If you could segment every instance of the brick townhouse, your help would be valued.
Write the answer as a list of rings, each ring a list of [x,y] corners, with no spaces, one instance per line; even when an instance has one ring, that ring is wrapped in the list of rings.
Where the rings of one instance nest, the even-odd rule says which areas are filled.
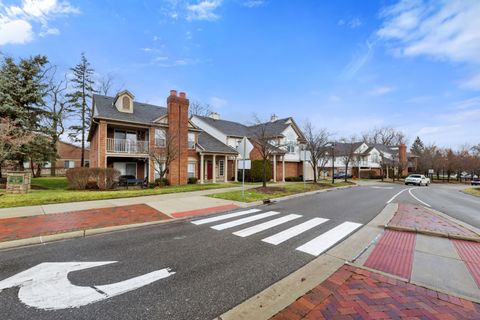
[[[185,93],[172,90],[167,100],[167,108],[135,101],[132,93],[125,90],[113,97],[94,95],[92,124],[88,137],[90,144],[90,167],[109,167],[118,169],[122,175],[132,175],[139,179],[147,179],[150,183],[159,177],[159,167],[165,165],[153,159],[151,155],[153,148],[165,148],[167,141],[175,147],[177,155],[168,168],[167,177],[172,185],[187,183],[189,177],[196,177],[200,183],[238,181],[238,160],[242,158],[237,151],[238,143],[244,137],[251,138],[256,126],[247,126],[237,123],[216,119],[217,114],[207,117],[194,117],[190,119],[188,110],[189,102]],[[273,118],[270,122],[264,124],[272,136],[272,140],[286,145],[286,148],[279,148],[271,159],[274,164],[273,176],[275,180],[283,180],[285,176],[300,176],[304,170],[300,155],[300,146],[303,136],[292,118],[282,119]],[[254,160],[260,157],[250,138],[248,145],[248,158]]]

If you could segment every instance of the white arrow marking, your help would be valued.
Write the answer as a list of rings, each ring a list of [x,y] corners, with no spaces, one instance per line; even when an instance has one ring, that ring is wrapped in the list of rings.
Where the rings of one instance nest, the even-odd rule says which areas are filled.
[[[49,310],[54,310],[78,307],[107,299],[139,288],[161,279],[176,274],[167,268],[155,271],[133,278],[123,281],[107,285],[87,287],[73,285],[68,279],[68,272],[81,270],[109,264],[116,263],[116,261],[106,261],[104,262],[76,262],[54,263],[42,263],[34,267],[17,274],[0,282],[0,292],[5,289],[18,286],[20,287],[18,294],[19,299],[25,304],[32,307]]]

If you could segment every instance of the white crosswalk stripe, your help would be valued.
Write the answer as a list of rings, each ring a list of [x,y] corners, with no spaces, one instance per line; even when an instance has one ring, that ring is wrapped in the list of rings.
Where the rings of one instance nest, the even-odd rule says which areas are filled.
[[[245,215],[258,212],[262,210],[259,209],[251,209],[249,210],[231,213],[204,219],[192,221],[192,223],[196,225],[200,225],[219,221],[225,220],[227,219]]]
[[[217,225],[210,227],[216,230],[222,230],[234,227],[240,225],[248,223],[254,221],[262,219],[279,214],[279,212],[278,212],[271,211],[267,212],[248,217]]]
[[[263,241],[275,245],[277,245],[296,236],[300,235],[300,234],[313,228],[329,220],[330,219],[318,218],[314,218],[295,226],[273,235],[262,240]]]
[[[331,247],[339,241],[361,226],[361,224],[357,223],[349,222],[345,222],[328,231],[308,242],[301,246],[295,249],[315,256],[319,255]]]
[[[293,220],[301,217],[301,215],[295,214],[289,214],[289,215],[272,220],[262,223],[256,225],[239,231],[232,233],[235,235],[242,237],[246,237],[251,235],[268,229],[279,225]]]

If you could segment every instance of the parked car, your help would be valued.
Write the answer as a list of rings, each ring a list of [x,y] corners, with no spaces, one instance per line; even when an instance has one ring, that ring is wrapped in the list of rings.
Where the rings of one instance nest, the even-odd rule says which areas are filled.
[[[409,184],[421,186],[421,185],[428,186],[430,183],[430,178],[426,177],[425,175],[415,174],[410,174],[405,180],[405,185],[409,185]]]
[[[471,185],[480,185],[480,179],[478,178],[474,178],[473,180],[472,178]]]
[[[344,172],[338,172],[334,174],[334,178],[337,179],[352,178],[352,175]]]

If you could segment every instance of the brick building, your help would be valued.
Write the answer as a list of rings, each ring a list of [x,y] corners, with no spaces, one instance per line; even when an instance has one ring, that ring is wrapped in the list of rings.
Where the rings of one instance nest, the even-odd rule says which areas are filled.
[[[258,130],[258,126],[247,126],[232,122],[231,128],[239,131],[222,133],[208,121],[215,121],[216,113],[209,117],[189,117],[188,109],[189,103],[185,93],[172,90],[167,100],[167,108],[135,101],[133,94],[126,90],[113,97],[93,95],[93,117],[88,139],[90,143],[90,167],[110,167],[118,169],[122,175],[132,175],[139,179],[146,179],[151,182],[158,178],[160,170],[165,164],[160,161],[155,161],[151,154],[156,150],[175,150],[175,156],[167,171],[167,177],[172,185],[185,184],[189,177],[197,177],[201,183],[236,181],[238,177],[238,161],[241,157],[237,151],[238,144],[244,136],[249,139],[248,148],[248,159],[258,159],[259,155],[251,139],[253,133]],[[297,176],[302,174],[303,163],[300,158],[300,146],[303,136],[292,118],[282,119],[273,118],[270,122],[263,124],[268,130],[273,143],[285,144],[287,148],[278,148],[271,158],[275,169],[273,174],[274,180],[282,180],[286,176]],[[215,122],[222,124],[223,120]]]

